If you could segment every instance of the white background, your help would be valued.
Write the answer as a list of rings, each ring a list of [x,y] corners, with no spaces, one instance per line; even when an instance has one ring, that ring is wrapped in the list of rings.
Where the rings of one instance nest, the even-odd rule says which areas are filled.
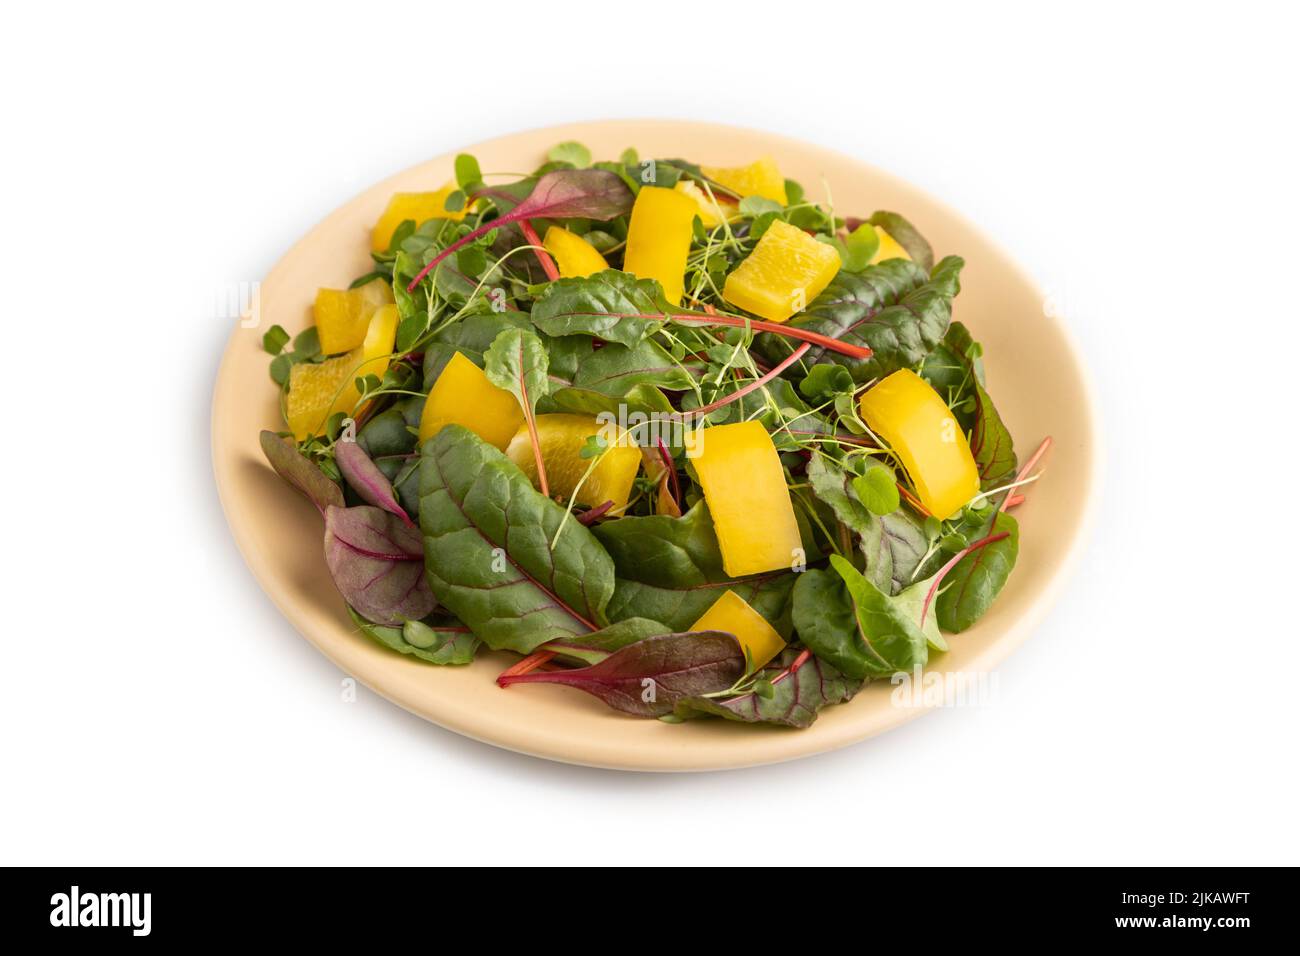
[[[0,692],[0,861],[53,864],[304,862],[912,863],[1300,863],[1296,824],[1295,395],[1297,218],[1296,21],[1262,6],[1023,5],[802,3],[798,4],[426,3],[129,5],[15,7],[5,15],[2,190],[8,440],[3,443],[4,674]],[[636,116],[711,119],[771,129],[845,151],[909,178],[978,221],[1063,302],[1103,402],[1107,471],[1101,520],[1072,586],[1038,633],[1000,670],[1000,700],[985,710],[947,710],[838,753],[766,769],[693,776],[632,775],[555,765],[482,746],[431,726],[364,691],[354,705],[340,703],[340,674],[282,620],[242,564],[219,511],[208,455],[209,391],[230,323],[212,314],[215,289],[260,277],[319,217],[378,179],[427,158],[500,133],[570,120]]]

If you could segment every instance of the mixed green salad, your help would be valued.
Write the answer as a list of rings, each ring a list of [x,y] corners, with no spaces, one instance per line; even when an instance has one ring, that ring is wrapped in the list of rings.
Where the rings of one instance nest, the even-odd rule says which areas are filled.
[[[867,681],[918,671],[988,610],[1011,575],[1019,546],[1014,516],[1048,440],[1022,464],[987,388],[980,344],[951,314],[964,261],[951,255],[937,261],[922,233],[895,211],[855,218],[809,196],[768,157],[734,168],[636,154],[596,163],[583,145],[569,141],[529,176],[484,173],[470,154],[457,157],[454,181],[393,196],[369,236],[373,269],[344,289],[320,289],[311,326],[293,338],[277,325],[263,335],[287,428],[260,436],[267,459],[322,512],[326,563],[360,633],[429,665],[467,665],[485,648],[517,654],[499,684],[548,682],[587,691],[622,713],[674,722],[704,716],[806,728],[827,705],[849,701]]]

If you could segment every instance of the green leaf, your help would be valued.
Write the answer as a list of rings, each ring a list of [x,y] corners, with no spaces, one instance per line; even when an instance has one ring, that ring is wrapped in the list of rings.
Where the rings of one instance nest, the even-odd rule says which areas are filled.
[[[555,651],[564,656],[578,660],[586,664],[598,663],[617,650],[650,637],[669,633],[671,629],[659,622],[645,618],[633,617],[614,623],[600,630],[581,637],[548,643],[545,649]]]
[[[927,658],[927,637],[904,609],[859,573],[853,565],[838,555],[830,557],[833,571],[809,570],[800,575],[794,591],[793,619],[800,639],[818,656],[853,678],[886,677],[901,670],[909,672],[925,663]]]
[[[294,361],[290,354],[280,354],[275,357],[270,365],[270,376],[276,385],[282,386],[288,381]]]
[[[463,153],[456,156],[454,164],[455,178],[458,186],[464,191],[470,191],[472,187],[482,182],[482,176],[478,160],[472,155]]]
[[[1009,513],[997,511],[983,533],[977,536],[981,539],[991,533],[1007,532],[1009,537],[992,543],[972,552],[955,565],[943,580],[943,587],[935,603],[938,623],[943,630],[956,633],[968,629],[989,609],[1008,579],[1018,556],[1018,523]]]
[[[580,637],[607,624],[606,608],[614,588],[613,561],[589,529],[567,517],[567,511],[535,490],[527,477],[507,457],[460,425],[448,425],[421,447],[419,523],[423,532],[426,574],[437,600],[491,647],[527,654],[548,641]]]
[[[933,251],[929,243],[909,221],[899,214],[886,211],[877,211],[867,220],[871,225],[878,226],[903,247],[913,261],[922,269],[928,272],[934,267]]]
[[[976,382],[974,386],[976,398],[975,420],[970,437],[971,448],[981,480],[981,490],[987,490],[1000,486],[1013,477],[1018,464],[1012,437],[984,388]]]
[[[747,723],[767,723],[805,729],[814,722],[819,711],[827,706],[851,699],[862,686],[862,682],[846,677],[829,664],[814,656],[808,658],[793,673],[790,668],[802,651],[796,647],[789,647],[760,671],[751,691],[726,698],[689,698],[679,701],[674,709],[675,716],[682,718],[710,715]]]
[[[861,500],[849,474],[837,464],[820,455],[814,455],[808,465],[807,474],[815,495],[830,507],[838,519],[861,537],[860,548],[866,559],[867,577],[881,590],[887,593],[897,593],[909,582],[928,550],[929,539],[918,516],[901,509],[882,515],[875,514]],[[893,473],[886,466],[872,459],[865,459],[868,475],[878,471],[888,475]]]
[[[815,404],[821,404],[832,399],[838,394],[852,393],[855,387],[853,378],[846,368],[837,364],[814,365],[809,373],[799,384],[799,391]]]
[[[504,328],[530,329],[526,314],[511,312],[470,314],[435,333],[426,349],[423,364],[424,390],[427,392],[452,356],[458,351],[480,368],[484,367],[485,353]]]
[[[566,141],[551,148],[546,156],[553,162],[567,163],[578,169],[586,168],[591,165],[592,157],[589,149],[580,143],[573,141]]]
[[[864,475],[855,477],[852,481],[853,490],[859,500],[875,515],[884,516],[899,509],[900,498],[895,476],[888,467],[868,468]]]
[[[401,628],[374,624],[349,607],[349,613],[353,621],[361,631],[381,644],[395,651],[438,665],[464,665],[472,662],[480,643],[476,637],[453,619],[445,622],[407,621]]]
[[[549,392],[548,366],[550,358],[542,341],[532,330],[509,328],[497,334],[484,356],[484,371],[488,379],[496,386],[511,392],[519,402],[522,410],[529,416],[533,413],[537,400]]]
[[[609,551],[618,577],[608,613],[612,621],[644,616],[663,623],[672,631],[687,631],[730,588],[784,635],[790,634],[788,603],[796,574],[783,571],[735,579],[726,574],[713,525],[705,503],[699,502],[680,518],[663,515],[625,517],[595,525],[592,530]]]
[[[913,262],[895,258],[854,273],[842,270],[801,316],[791,320],[789,326],[817,332],[856,345],[872,347],[874,355],[864,360],[849,359],[816,346],[810,350],[803,361],[816,364],[837,363],[848,368],[857,384],[920,364],[942,339],[950,321],[952,299],[959,290],[958,276],[964,262],[953,255],[942,260],[929,276]],[[792,351],[788,342],[769,333],[758,337],[758,348],[770,361],[779,361]]]
[[[531,318],[535,326],[551,336],[588,334],[632,348],[663,326],[665,321],[623,317],[623,313],[658,315],[667,308],[659,282],[652,279],[640,279],[629,273],[611,269],[586,277],[566,277],[550,283],[532,305]]]
[[[879,246],[880,240],[879,235],[871,224],[864,223],[852,231],[844,241],[843,260],[843,268],[855,272],[860,271],[869,265]]]
[[[947,401],[959,423],[969,434],[971,447],[981,480],[981,489],[986,490],[1005,484],[1015,473],[1017,461],[1012,437],[983,384],[984,377],[980,346],[961,322],[953,322],[942,340],[925,359],[920,374]]]
[[[275,324],[263,335],[263,347],[266,352],[274,356],[279,354],[283,348],[290,340],[290,336],[280,325]]]
[[[647,339],[630,348],[619,344],[609,344],[598,350],[585,355],[577,365],[572,385],[597,391],[608,395],[623,396],[638,386],[652,386],[672,391],[680,391],[690,388],[693,382],[691,374],[662,347],[652,340]],[[567,336],[557,341],[563,342],[572,337]]]
[[[765,197],[755,195],[743,197],[739,204],[739,211],[744,216],[756,218],[770,213],[779,214],[783,209],[781,204]]]

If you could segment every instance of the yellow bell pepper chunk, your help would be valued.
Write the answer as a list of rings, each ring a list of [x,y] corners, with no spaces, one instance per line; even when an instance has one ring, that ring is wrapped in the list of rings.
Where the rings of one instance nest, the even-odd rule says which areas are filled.
[[[724,284],[723,297],[728,302],[771,321],[783,322],[804,309],[832,280],[841,267],[840,256],[833,246],[818,241],[802,230],[776,219],[761,237],[750,255],[729,274]]]
[[[373,316],[377,309],[395,301],[391,285],[383,280],[373,280],[356,289],[345,290],[319,289],[315,301],[313,311],[322,352],[328,356],[355,349],[363,343]]]
[[[727,574],[734,577],[781,569],[790,569],[803,558],[801,538],[785,476],[776,448],[764,426],[756,420],[704,428],[687,447],[687,455],[700,482],[713,521]]]
[[[750,661],[749,673],[753,672],[764,666],[785,647],[785,641],[764,617],[754,610],[750,605],[731,590],[727,590],[692,626],[691,631],[720,631],[734,634]]]
[[[879,237],[879,245],[869,264],[875,264],[888,259],[900,258],[911,261],[911,257],[903,247],[891,236],[879,226],[872,226]]]
[[[639,191],[632,210],[624,259],[624,270],[642,278],[658,279],[669,304],[680,305],[684,289],[684,277],[692,236],[692,224],[698,208],[695,200],[671,189],[644,185]]]
[[[467,210],[450,211],[445,208],[446,199],[457,189],[457,185],[453,182],[434,192],[412,193],[396,193],[391,197],[385,210],[372,229],[371,248],[373,252],[382,253],[387,251],[398,226],[405,220],[414,221],[417,226],[430,219],[440,218],[460,222],[464,217]]]
[[[371,319],[362,345],[343,355],[318,364],[306,363],[293,365],[290,372],[286,411],[289,426],[298,440],[322,433],[330,417],[338,411],[353,417],[359,413],[357,405],[361,397],[355,383],[357,378],[372,374],[382,379],[392,356],[398,322],[397,305],[388,305],[377,309]]]
[[[742,198],[753,195],[769,199],[784,205],[788,202],[784,178],[773,159],[765,157],[747,166],[727,168],[702,166],[701,170],[705,176],[731,190]]]
[[[695,201],[698,207],[696,212],[706,229],[716,228],[724,221],[730,221],[739,217],[738,205],[715,196],[711,198],[697,183],[681,178],[673,188]]]
[[[606,435],[614,426],[605,426],[593,416],[570,414],[545,414],[536,417],[538,440],[551,494],[566,499],[578,488],[575,502],[593,507],[609,500],[613,502],[610,513],[617,514],[626,508],[641,460],[641,452],[628,435]],[[536,486],[539,482],[535,456],[526,423],[517,430],[505,453]],[[594,435],[605,436],[610,444],[597,459],[580,457],[588,438]],[[593,461],[597,462],[590,475],[586,474]]]
[[[460,352],[455,352],[430,389],[422,414],[419,431],[419,439],[421,443],[432,437],[448,424],[462,425],[499,450],[505,450],[524,418],[519,402],[512,393],[493,384],[482,370]]]
[[[979,490],[979,473],[965,435],[943,398],[923,379],[910,370],[903,369],[893,373],[867,391],[860,400],[861,414],[868,426],[887,443],[906,471],[922,504],[937,518],[945,520],[961,509]]]
[[[548,229],[542,245],[555,258],[561,277],[585,277],[609,268],[608,264],[600,252],[585,239],[560,226],[551,225]]]

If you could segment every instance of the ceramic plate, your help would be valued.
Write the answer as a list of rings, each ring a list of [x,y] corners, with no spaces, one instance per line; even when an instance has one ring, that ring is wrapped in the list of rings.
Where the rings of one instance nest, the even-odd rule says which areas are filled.
[[[744,725],[709,718],[676,725],[622,716],[582,692],[542,684],[499,690],[493,678],[516,657],[486,652],[469,668],[437,667],[387,650],[356,631],[323,563],[321,522],[313,507],[272,472],[258,448],[259,430],[283,428],[260,337],[272,323],[295,333],[310,323],[310,307],[318,286],[341,287],[369,269],[368,232],[393,192],[433,190],[452,177],[453,154],[444,155],[381,182],[330,214],[292,248],[261,283],[257,326],[236,328],[223,357],[214,394],[212,437],[215,475],[225,513],[241,551],[257,580],[299,632],[349,674],[395,703],[440,725],[486,743],[542,757],[598,767],[664,771],[730,768],[774,762],[831,750],[888,730],[925,711],[894,704],[889,682],[873,683],[847,705],[830,707],[806,730]],[[932,242],[937,256],[958,253],[967,260],[954,312],[985,345],[986,372],[999,408],[1023,455],[1048,433],[1056,438],[1047,474],[1017,511],[1021,526],[1019,563],[999,599],[973,629],[950,638],[951,652],[936,659],[931,671],[988,673],[1031,633],[1055,597],[1082,545],[1097,485],[1096,416],[1079,356],[1062,324],[1045,314],[1043,296],[1007,255],[962,217],[911,185],[849,156],[761,131],[680,121],[605,121],[529,131],[466,147],[488,171],[528,170],[540,164],[548,147],[565,140],[580,140],[601,158],[616,157],[629,146],[645,157],[687,157],[725,167],[771,154],[786,175],[803,183],[811,199],[822,199],[822,181],[831,185],[837,210],[865,215],[876,209],[898,210]]]

